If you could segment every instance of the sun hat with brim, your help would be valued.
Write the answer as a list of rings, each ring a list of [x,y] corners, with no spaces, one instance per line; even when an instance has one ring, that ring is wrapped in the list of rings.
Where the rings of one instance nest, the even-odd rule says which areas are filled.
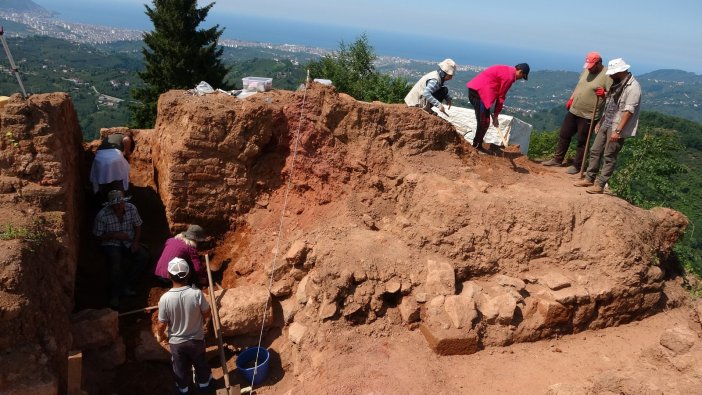
[[[131,199],[131,197],[125,197],[122,191],[118,190],[113,190],[108,193],[107,200],[103,205],[106,206],[114,205],[127,201]]]
[[[615,58],[617,59],[610,60],[608,63],[606,75],[612,75],[621,72],[629,70],[630,66],[630,65],[625,62],[622,58]]]
[[[194,224],[188,226],[188,228],[183,234],[186,238],[199,242],[205,241],[206,237],[204,229],[201,226]]]
[[[169,261],[167,269],[168,273],[178,278],[183,279],[188,276],[189,272],[189,267],[188,262],[181,258],[177,257]]]
[[[447,74],[452,76],[455,74],[456,64],[452,59],[445,59],[445,60],[441,62],[438,64],[439,68]]]

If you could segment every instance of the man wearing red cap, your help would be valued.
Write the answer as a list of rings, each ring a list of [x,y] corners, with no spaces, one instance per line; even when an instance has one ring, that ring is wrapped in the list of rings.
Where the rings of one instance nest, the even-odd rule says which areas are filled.
[[[585,146],[592,119],[593,109],[595,123],[601,117],[605,94],[610,88],[613,80],[606,74],[607,68],[603,66],[601,57],[598,52],[589,52],[585,59],[584,69],[580,76],[578,82],[566,104],[567,113],[563,121],[560,131],[558,144],[553,158],[541,164],[545,166],[558,166],[562,164],[573,136],[577,136],[577,144],[576,153],[571,166],[565,172],[569,174],[576,174],[580,171],[585,154]],[[603,98],[598,101],[598,97]]]

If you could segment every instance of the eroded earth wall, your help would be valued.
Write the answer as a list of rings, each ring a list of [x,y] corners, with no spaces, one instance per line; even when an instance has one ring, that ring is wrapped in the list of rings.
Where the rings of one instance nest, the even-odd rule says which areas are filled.
[[[69,324],[69,319],[72,308],[76,266],[82,184],[79,175],[83,154],[81,132],[72,102],[66,93],[32,95],[26,101],[16,94],[0,112],[0,233],[0,367],[0,386],[3,394],[53,394],[65,387],[66,360],[71,342]]]

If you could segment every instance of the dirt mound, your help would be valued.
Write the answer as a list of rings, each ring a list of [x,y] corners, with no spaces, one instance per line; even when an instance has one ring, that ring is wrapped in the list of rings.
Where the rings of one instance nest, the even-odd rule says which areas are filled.
[[[152,239],[165,238],[166,230],[148,221],[163,213],[171,232],[193,222],[203,224],[219,241],[210,253],[226,288],[249,284],[271,287],[275,325],[265,338],[277,364],[267,382],[272,392],[330,393],[367,391],[428,392],[500,392],[488,386],[463,387],[462,381],[476,377],[453,362],[474,364],[481,356],[441,357],[436,354],[468,354],[493,348],[629,323],[687,302],[668,260],[671,249],[687,225],[687,218],[669,209],[642,210],[612,196],[591,196],[571,186],[573,180],[555,170],[545,169],[510,151],[480,157],[460,139],[450,124],[437,117],[407,106],[360,102],[315,83],[305,91],[260,93],[243,101],[221,93],[198,97],[179,90],[161,96],[155,130],[130,131],[136,142],[131,175],[136,191],[152,200],[143,210]],[[55,334],[67,331],[75,271],[80,185],[85,182],[76,116],[66,95],[35,95],[27,103],[16,98],[2,111],[3,141],[0,163],[0,212],[13,226],[28,227],[34,213],[50,220],[41,251],[28,249],[25,241],[7,241],[0,287],[0,342],[16,357],[2,358],[0,385],[32,383],[37,391],[56,387],[63,374],[69,340]],[[688,362],[699,350],[699,319],[675,318],[690,330],[655,326],[668,350],[652,349],[641,360],[684,372],[688,380],[676,390],[694,388],[697,365]],[[545,391],[544,384],[565,384],[553,391],[567,391],[567,385],[612,392],[660,387],[659,381],[642,388],[618,375],[592,378],[585,384],[564,373],[559,381],[541,380],[524,392]],[[498,358],[484,366],[501,367],[507,362]],[[427,361],[437,365],[426,370]]]
[[[160,97],[158,123],[152,138],[155,174],[171,227],[198,220],[215,229],[231,229],[215,253],[215,265],[225,267],[224,284],[229,287],[240,281],[264,284],[273,270],[273,294],[285,304],[288,320],[311,326],[368,324],[381,317],[394,324],[419,322],[430,346],[440,353],[469,353],[489,345],[501,345],[616,325],[650,315],[667,306],[663,288],[668,253],[687,225],[685,216],[668,209],[641,210],[611,196],[590,196],[571,186],[572,179],[533,166],[526,158],[508,152],[495,157],[479,157],[459,140],[451,125],[436,117],[406,106],[359,102],[330,88],[314,84],[308,91],[263,93],[242,101],[226,95],[192,96],[177,90]]]

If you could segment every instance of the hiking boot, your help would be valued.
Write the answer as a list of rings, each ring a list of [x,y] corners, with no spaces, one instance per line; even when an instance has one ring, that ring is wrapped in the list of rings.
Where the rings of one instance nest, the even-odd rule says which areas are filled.
[[[559,166],[563,163],[556,161],[555,159],[551,159],[547,161],[540,163],[544,166]]]
[[[594,181],[586,179],[583,179],[573,184],[574,186],[579,187],[590,187],[594,185]]]
[[[571,166],[567,168],[566,173],[567,174],[573,175],[579,173],[579,169],[578,168],[574,166]]]
[[[592,194],[602,194],[604,191],[604,187],[601,185],[596,183],[586,190],[587,193]]]

